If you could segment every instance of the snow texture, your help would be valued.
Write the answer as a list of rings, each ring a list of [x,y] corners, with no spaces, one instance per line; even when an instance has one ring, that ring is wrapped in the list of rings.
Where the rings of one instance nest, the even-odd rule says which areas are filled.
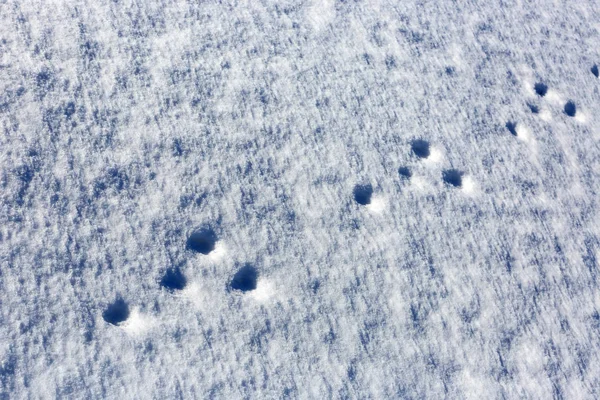
[[[228,399],[317,398],[600,399],[600,123],[600,9],[596,1],[386,1],[370,0],[256,1],[0,0],[0,398]]]

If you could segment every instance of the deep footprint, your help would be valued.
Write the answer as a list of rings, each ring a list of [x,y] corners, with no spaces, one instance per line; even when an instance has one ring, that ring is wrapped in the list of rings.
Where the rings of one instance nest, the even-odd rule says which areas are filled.
[[[443,171],[443,175],[442,175],[444,182],[452,186],[461,188],[462,184],[462,177],[464,173],[458,170],[454,169],[449,169],[451,170],[447,170]]]
[[[576,113],[576,106],[574,102],[570,101],[569,101],[565,104],[564,109],[565,114],[571,117],[575,117]]]
[[[184,289],[187,283],[187,279],[185,277],[178,268],[176,269],[169,269],[165,274],[161,280],[160,284],[167,289],[172,291],[176,290],[180,290]]]
[[[257,286],[258,273],[256,269],[251,264],[247,264],[241,268],[233,277],[230,284],[230,288],[233,290],[244,292],[255,290]]]
[[[547,94],[548,88],[548,87],[546,84],[539,82],[535,84],[534,89],[538,96],[543,97]]]
[[[115,302],[108,306],[106,310],[104,311],[102,316],[105,321],[113,325],[118,325],[123,322],[126,321],[129,316],[129,308],[127,303],[122,299],[118,298]]]
[[[413,152],[420,158],[428,158],[430,154],[430,145],[427,141],[420,139],[417,140],[414,140],[411,145]]]
[[[353,194],[355,201],[359,204],[364,206],[370,204],[373,191],[372,185],[368,184],[364,185],[356,185],[354,189]]]
[[[187,240],[187,248],[200,253],[206,255],[214,250],[217,239],[215,232],[209,228],[204,228],[194,232]]]

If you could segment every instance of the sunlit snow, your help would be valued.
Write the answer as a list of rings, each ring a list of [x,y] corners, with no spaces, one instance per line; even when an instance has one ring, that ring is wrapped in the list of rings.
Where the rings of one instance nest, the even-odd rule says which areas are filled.
[[[600,7],[593,1],[258,1],[7,1],[0,4],[0,399],[42,398],[121,399],[405,399],[600,399],[600,129]]]

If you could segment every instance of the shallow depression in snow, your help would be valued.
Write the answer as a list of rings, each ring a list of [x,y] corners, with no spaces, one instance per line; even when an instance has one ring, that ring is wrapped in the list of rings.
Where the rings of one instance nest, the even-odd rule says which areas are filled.
[[[411,178],[412,174],[411,170],[407,167],[399,167],[398,169],[398,173],[402,178],[409,179]]]

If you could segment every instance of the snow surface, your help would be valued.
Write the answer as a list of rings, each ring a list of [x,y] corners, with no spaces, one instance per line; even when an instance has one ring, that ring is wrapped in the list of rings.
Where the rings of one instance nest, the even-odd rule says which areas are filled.
[[[600,78],[600,8],[597,1],[218,1],[49,1],[0,1],[0,398],[109,398],[120,399],[223,398],[471,398],[600,399],[600,175]],[[429,143],[429,156],[419,157],[411,147],[416,139]],[[356,186],[372,187],[363,205],[354,200]],[[574,118],[567,113],[569,100],[577,107]],[[197,232],[214,233],[198,240],[189,240]],[[547,85],[542,97],[536,84]]]

